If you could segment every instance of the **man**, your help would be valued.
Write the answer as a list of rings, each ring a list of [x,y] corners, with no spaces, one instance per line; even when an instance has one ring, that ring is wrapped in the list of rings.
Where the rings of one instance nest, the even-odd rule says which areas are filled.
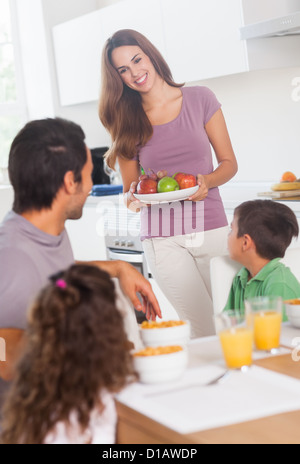
[[[12,143],[9,159],[9,173],[15,196],[12,210],[6,217],[0,227],[0,338],[4,339],[6,344],[6,362],[0,362],[0,395],[6,384],[1,378],[8,381],[12,378],[14,363],[23,344],[26,325],[26,313],[29,305],[38,292],[47,282],[51,275],[70,266],[75,261],[65,226],[66,219],[80,219],[85,201],[92,187],[91,177],[93,166],[90,150],[85,146],[85,136],[81,128],[72,122],[57,118],[30,122],[21,130]],[[130,319],[134,313],[133,308],[145,312],[149,319],[153,319],[157,316],[161,317],[160,309],[150,284],[133,266],[121,261],[97,261],[90,263],[108,272],[112,278],[117,278],[122,292],[118,292],[120,310]],[[142,295],[143,304],[140,303],[137,293]],[[133,306],[128,309],[128,298]]]

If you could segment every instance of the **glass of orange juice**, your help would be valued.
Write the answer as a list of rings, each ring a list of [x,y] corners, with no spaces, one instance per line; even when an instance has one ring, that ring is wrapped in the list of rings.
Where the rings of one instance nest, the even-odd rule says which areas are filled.
[[[245,317],[238,311],[232,310],[230,311],[226,311],[216,316],[215,317],[215,321],[216,331],[219,336],[225,361],[228,368],[240,370],[247,366],[251,366],[252,362],[253,340],[253,332],[252,327],[248,327]]]
[[[247,321],[253,328],[255,345],[257,349],[269,352],[276,352],[280,345],[281,326],[282,322],[283,301],[281,297],[265,296],[267,297],[258,297],[251,299],[245,301],[245,308]]]

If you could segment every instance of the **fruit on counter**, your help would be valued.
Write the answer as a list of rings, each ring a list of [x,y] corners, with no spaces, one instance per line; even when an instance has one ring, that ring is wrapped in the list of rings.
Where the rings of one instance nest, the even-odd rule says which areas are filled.
[[[196,186],[196,178],[192,174],[188,174],[181,172],[179,172],[175,174],[174,173],[173,177],[177,182],[179,185],[180,189],[184,189],[189,188]]]
[[[160,193],[170,192],[173,191],[180,190],[179,184],[178,183],[175,179],[171,177],[165,176],[158,181],[157,188],[157,192]]]
[[[297,181],[297,178],[295,174],[289,171],[288,171],[284,173],[281,178],[281,182],[293,182]]]
[[[291,182],[285,181],[286,182],[281,182],[277,184],[272,185],[271,188],[274,191],[278,191],[285,192],[287,191],[292,193],[292,192],[296,190],[300,190],[300,183],[299,181],[295,182]]]

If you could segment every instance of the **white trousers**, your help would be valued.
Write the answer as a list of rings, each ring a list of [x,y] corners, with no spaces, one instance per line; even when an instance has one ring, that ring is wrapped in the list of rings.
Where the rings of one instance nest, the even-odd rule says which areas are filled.
[[[192,338],[208,336],[215,334],[210,276],[210,261],[212,257],[226,254],[227,248],[228,226],[221,228],[194,234],[163,238],[155,238],[143,240],[143,247],[148,265],[153,276],[159,286],[178,314],[181,319],[189,320],[191,324],[191,334]]]

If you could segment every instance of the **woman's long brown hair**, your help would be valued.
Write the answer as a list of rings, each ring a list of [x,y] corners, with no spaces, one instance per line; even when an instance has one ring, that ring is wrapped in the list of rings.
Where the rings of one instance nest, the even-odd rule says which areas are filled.
[[[113,66],[111,57],[113,49],[123,46],[138,46],[150,59],[157,73],[170,85],[174,87],[182,87],[183,84],[176,84],[173,79],[169,66],[154,45],[144,36],[135,30],[125,29],[117,32],[110,38],[107,41],[104,47],[102,57],[102,82],[99,109],[99,116],[102,123],[109,132],[112,139],[112,146],[105,156],[106,161],[109,167],[113,169],[118,155],[130,160],[135,156],[139,147],[144,146],[151,137],[153,133],[153,128],[143,108],[140,94],[124,84],[118,72]]]
[[[74,265],[60,276],[66,284],[66,289],[55,285],[55,280],[40,293],[30,312],[27,348],[17,367],[15,378],[3,410],[2,434],[0,442],[4,444],[42,444],[47,434],[53,430],[58,421],[68,423],[71,413],[75,413],[83,432],[88,427],[91,410],[98,406],[100,413],[104,406],[101,402],[100,394],[103,389],[112,392],[119,391],[130,379],[135,377],[127,337],[124,330],[122,317],[115,305],[115,291],[113,282],[107,274],[95,267],[83,265]]]

